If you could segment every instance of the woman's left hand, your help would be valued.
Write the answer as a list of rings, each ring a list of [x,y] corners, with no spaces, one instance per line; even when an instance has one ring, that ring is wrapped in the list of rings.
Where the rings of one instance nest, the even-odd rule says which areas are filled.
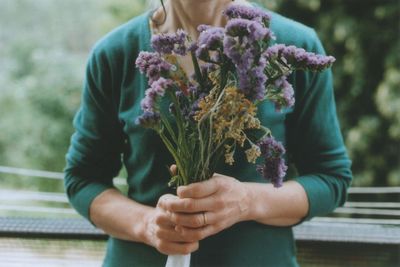
[[[163,200],[159,205],[169,212],[172,222],[176,224],[176,229],[181,235],[194,242],[215,234],[241,221],[249,220],[251,203],[251,196],[245,184],[231,177],[219,174],[215,174],[210,180],[179,187],[177,191],[178,198],[171,198]]]

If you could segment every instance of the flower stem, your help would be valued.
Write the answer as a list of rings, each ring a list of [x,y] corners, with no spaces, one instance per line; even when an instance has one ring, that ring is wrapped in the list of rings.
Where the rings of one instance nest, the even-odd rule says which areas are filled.
[[[159,134],[162,140],[173,157],[180,173],[182,177],[184,183],[182,184],[186,185],[189,184],[189,180],[184,169],[183,168],[181,161],[177,154],[177,152],[174,148],[170,141],[168,139],[164,134],[163,131],[160,131]]]

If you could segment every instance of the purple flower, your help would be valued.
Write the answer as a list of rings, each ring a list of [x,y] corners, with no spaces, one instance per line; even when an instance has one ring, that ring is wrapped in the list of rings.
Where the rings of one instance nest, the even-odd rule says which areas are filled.
[[[203,24],[202,24],[198,26],[197,29],[200,33],[209,29],[213,27],[214,26]]]
[[[246,36],[248,38],[252,41],[267,41],[273,38],[273,34],[268,28],[264,27],[258,22],[240,18],[236,18],[229,21],[228,22],[225,28],[226,30],[226,34],[233,37],[242,37]]]
[[[159,80],[152,82],[151,87],[146,90],[145,95],[141,102],[141,106],[142,110],[149,112],[153,112],[156,108],[156,103],[158,98],[164,96],[166,90],[174,85],[173,81],[168,79],[162,78],[157,79]]]
[[[224,53],[232,62],[235,66],[238,79],[238,87],[251,101],[264,99],[266,91],[265,84],[266,86],[267,77],[264,71],[266,67],[267,61],[265,57],[262,53],[270,40],[274,37],[271,31],[260,23],[260,19],[254,19],[262,17],[261,13],[257,10],[245,7],[244,9],[240,8],[232,8],[227,11],[227,15],[231,18],[228,22],[225,29],[224,46]]]
[[[188,52],[195,53],[198,48],[198,46],[196,42],[192,42],[189,46],[188,48]]]
[[[239,68],[237,70],[238,76],[239,90],[246,95],[247,98],[251,100],[260,100],[264,99],[266,92],[266,87],[265,85],[267,80],[267,76],[265,75],[264,70],[266,65],[266,61],[264,57],[260,57],[259,62],[252,67],[247,69],[243,69]]]
[[[205,30],[201,31],[198,40],[198,46],[201,47],[205,47],[210,50],[215,50],[223,46],[222,45],[222,44],[224,36],[224,28],[220,27],[210,27]]]
[[[229,19],[240,18],[244,19],[253,20],[264,23],[265,26],[268,26],[271,18],[269,14],[268,14],[262,10],[261,9],[248,6],[240,5],[230,5],[224,12],[224,13]]]
[[[171,64],[162,59],[158,53],[148,52],[141,52],[136,60],[136,65],[138,69],[139,67],[140,72],[146,75],[149,80],[150,84],[157,80],[162,76],[167,76],[167,75],[170,70],[172,66]]]
[[[271,99],[275,106],[276,111],[280,111],[285,107],[291,107],[295,104],[294,91],[294,90],[291,84],[287,81],[287,76],[283,76],[279,78],[274,82],[275,90],[278,92],[276,96],[272,99]]]
[[[270,181],[276,187],[282,187],[283,179],[286,174],[287,166],[282,156],[286,153],[285,149],[281,143],[277,141],[272,137],[266,137],[258,143],[261,153],[264,158],[264,165],[257,166],[257,171],[266,179]]]
[[[277,45],[273,45],[266,50],[264,54],[268,59],[275,59],[279,57],[286,46],[282,44],[275,44]]]
[[[153,36],[151,41],[152,47],[155,51],[161,54],[170,54],[175,53],[179,55],[186,55],[187,51],[186,43],[187,37],[187,33],[180,29],[175,33],[167,34],[160,34]]]
[[[282,44],[278,44],[270,47],[266,50],[265,55],[269,60],[275,60],[280,58],[284,58],[287,63],[299,69],[305,69],[313,71],[321,71],[331,66],[335,62],[335,58],[331,56],[318,55],[314,53],[308,52],[301,48],[298,48],[294,46],[286,46]]]
[[[227,34],[224,39],[224,54],[230,59],[235,66],[238,78],[238,87],[246,96],[249,100],[262,100],[265,96],[265,84],[267,80],[267,77],[264,72],[267,62],[265,56],[258,56],[261,54],[261,50],[256,41],[248,36],[237,37],[231,36]],[[242,20],[246,22],[258,23],[247,20]],[[241,25],[241,21],[235,20]],[[233,19],[232,22],[236,22]]]
[[[239,38],[229,36],[225,36],[224,41],[224,53],[227,57],[231,59],[237,69],[247,69],[251,68],[257,54],[259,53],[256,44],[250,41],[247,37],[243,37],[241,41],[237,39]]]
[[[216,51],[223,47],[224,32],[224,28],[218,27],[212,27],[205,25],[200,25],[197,29],[201,32],[200,33],[197,44],[196,56],[200,59],[205,60],[203,61],[208,61],[210,57],[210,51]]]
[[[321,55],[312,54],[309,58],[307,64],[307,68],[308,68],[315,71],[322,71],[322,70],[330,67],[336,60],[335,58],[331,56],[327,56]]]
[[[149,112],[152,112],[154,108],[155,102],[155,97],[153,97],[146,95],[141,101],[141,106],[142,110]]]
[[[242,46],[238,41],[238,40],[233,37],[225,36],[224,41],[224,54],[229,58],[230,58],[235,65],[242,65],[240,62],[242,57],[243,51],[246,48],[242,48]]]
[[[199,105],[200,101],[204,99],[204,98],[208,95],[204,93],[200,93],[197,98],[193,103],[188,111],[190,112],[186,115],[186,118],[194,122],[194,117],[199,110],[200,110]]]
[[[157,125],[160,121],[160,115],[161,114],[152,112],[146,111],[134,121],[136,124],[141,126],[145,128],[153,128],[157,126]]]

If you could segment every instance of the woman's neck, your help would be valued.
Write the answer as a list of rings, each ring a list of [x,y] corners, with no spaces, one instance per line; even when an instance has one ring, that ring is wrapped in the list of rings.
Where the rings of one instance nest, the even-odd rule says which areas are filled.
[[[164,33],[173,32],[179,29],[185,30],[193,38],[197,39],[198,35],[197,27],[202,24],[217,26],[223,26],[226,24],[226,20],[222,13],[227,6],[233,2],[230,0],[167,0],[165,5],[167,16],[165,21],[166,22],[159,26],[159,31]],[[155,12],[154,16],[157,21],[162,21],[164,16],[162,9],[162,7]],[[234,3],[246,4],[246,1],[242,0],[238,0]]]

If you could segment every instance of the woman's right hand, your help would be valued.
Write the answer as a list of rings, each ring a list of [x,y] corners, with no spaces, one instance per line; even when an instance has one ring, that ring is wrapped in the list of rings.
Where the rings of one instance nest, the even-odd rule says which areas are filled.
[[[145,243],[156,248],[159,252],[168,255],[184,255],[189,254],[199,249],[199,244],[198,240],[185,240],[185,238],[180,235],[180,233],[175,230],[175,224],[171,220],[171,214],[160,206],[159,203],[168,198],[176,198],[178,197],[170,194],[165,195],[161,196],[156,207],[150,210],[147,215],[144,219]]]

